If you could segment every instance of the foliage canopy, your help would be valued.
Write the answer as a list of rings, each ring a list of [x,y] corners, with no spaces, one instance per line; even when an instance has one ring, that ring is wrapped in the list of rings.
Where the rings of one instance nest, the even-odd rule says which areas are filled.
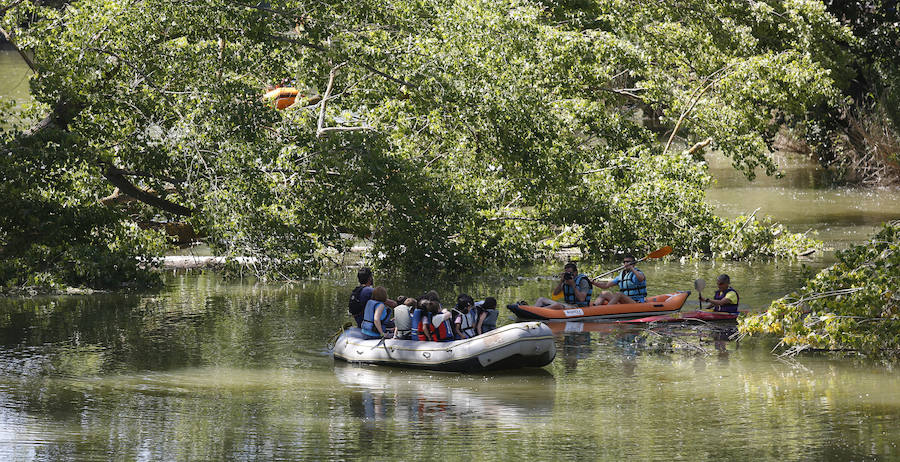
[[[52,267],[77,256],[56,254],[74,235],[100,246],[120,264],[138,270],[134,257],[155,248],[154,235],[123,222],[158,223],[187,220],[219,253],[257,257],[258,270],[287,277],[309,274],[329,255],[346,250],[360,237],[372,242],[372,260],[406,270],[454,271],[522,262],[563,245],[575,244],[588,254],[606,254],[614,249],[642,252],[671,243],[679,254],[745,258],[789,255],[814,244],[752,217],[730,223],[715,216],[702,199],[710,180],[701,154],[706,139],[751,178],[758,167],[775,174],[769,149],[780,121],[801,118],[810,108],[836,97],[830,68],[843,57],[832,44],[854,38],[817,3],[804,1],[714,2],[690,0],[670,5],[618,0],[565,3],[530,1],[296,1],[249,2],[212,0],[162,1],[80,0],[53,10],[25,0],[7,11],[2,23],[21,47],[33,51],[37,69],[32,84],[38,127],[3,127],[2,197],[12,198],[10,208],[0,211],[4,280],[22,283],[20,275],[42,270],[33,264],[34,249],[52,249],[43,259]],[[260,98],[264,86],[290,77],[303,94],[293,107],[278,112]],[[141,200],[113,211],[96,204],[114,187]],[[55,219],[77,223],[76,227],[54,227]]]

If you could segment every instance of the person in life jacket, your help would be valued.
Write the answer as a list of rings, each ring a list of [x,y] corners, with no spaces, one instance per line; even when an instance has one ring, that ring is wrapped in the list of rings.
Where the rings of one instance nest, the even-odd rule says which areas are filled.
[[[560,280],[552,292],[553,295],[563,294],[563,300],[559,302],[543,297],[539,297],[534,304],[537,306],[543,306],[553,309],[567,309],[579,307],[586,307],[591,304],[591,300],[593,288],[593,283],[587,275],[578,273],[577,266],[574,262],[570,262],[565,265],[563,273],[560,274]]]
[[[495,297],[487,297],[486,299],[475,303],[473,308],[469,314],[475,327],[475,332],[477,336],[483,333],[496,329],[496,323],[499,313],[496,308],[497,304]]]
[[[374,281],[372,271],[369,267],[363,267],[358,270],[357,276],[359,284],[352,292],[348,306],[348,310],[351,316],[355,320],[357,327],[360,327],[363,320],[364,310],[368,301],[370,300],[372,294]]]
[[[410,339],[411,335],[412,323],[411,315],[417,306],[416,299],[411,297],[397,296],[398,306],[394,308],[394,315],[395,333],[394,338],[401,339]]]
[[[386,305],[387,297],[386,291],[384,287],[378,286],[373,289],[371,299],[368,301],[364,310],[364,317],[361,326],[362,332],[366,338],[388,338],[392,335],[387,329],[394,326],[390,321],[390,317],[392,313],[392,309]]]
[[[424,331],[420,330],[421,325],[422,327],[421,319],[428,314],[428,309],[425,302],[430,301],[434,301],[440,306],[438,292],[431,290],[424,294],[418,299],[417,304],[419,306],[412,311],[411,328],[413,331],[411,337],[412,340],[418,340],[422,339],[431,341],[430,333],[427,329]]]
[[[361,327],[365,308],[367,303],[370,299],[373,291],[374,282],[372,270],[368,267],[363,267],[358,270],[357,277],[359,285],[352,291],[348,305],[348,311],[356,323],[357,327]],[[388,307],[393,308],[397,306],[397,302],[388,298],[385,302]]]
[[[456,339],[465,339],[473,337],[476,335],[475,323],[470,315],[470,311],[474,309],[474,300],[467,294],[460,294],[457,299],[457,303],[453,315],[453,328]]]
[[[418,336],[420,341],[451,341],[455,339],[451,325],[451,313],[446,310],[442,310],[439,303],[431,300],[426,300],[423,304],[427,311],[422,315],[418,330]]]
[[[700,300],[711,304],[712,310],[719,312],[738,313],[739,295],[736,290],[730,287],[730,277],[726,274],[722,274],[717,277],[717,283],[718,289],[715,293],[713,299],[706,298]]]
[[[592,282],[595,286],[606,289],[616,286],[619,288],[619,292],[614,292],[605,291],[600,294],[594,304],[598,305],[603,304],[604,300],[608,304],[639,303],[643,303],[647,295],[646,285],[646,277],[643,272],[635,267],[636,261],[635,257],[630,254],[626,254],[622,261],[624,268],[618,276],[610,281],[604,281]]]

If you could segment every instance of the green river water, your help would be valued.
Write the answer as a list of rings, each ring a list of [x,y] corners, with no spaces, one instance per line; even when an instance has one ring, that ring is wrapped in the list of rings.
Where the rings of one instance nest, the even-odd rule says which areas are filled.
[[[130,295],[111,294],[0,299],[0,460],[409,460],[414,459],[477,460],[899,460],[900,456],[900,378],[894,366],[862,359],[807,355],[785,361],[770,354],[774,341],[763,339],[729,340],[734,325],[669,326],[652,329],[611,324],[571,325],[557,336],[557,360],[542,370],[466,375],[335,364],[324,344],[343,321],[354,274],[349,270],[331,277],[292,284],[262,285],[249,280],[223,280],[214,273],[165,273],[166,287],[158,292]],[[718,182],[708,196],[721,215],[767,214],[798,232],[815,231],[831,250],[863,242],[882,221],[900,217],[900,192],[829,188],[821,171],[803,160],[783,158],[785,178],[748,182],[732,172],[726,160],[712,156],[711,169]],[[692,280],[729,272],[747,310],[763,310],[770,301],[797,288],[805,267],[820,269],[833,259],[830,251],[804,261],[751,263],[662,261],[642,264],[654,293],[692,289]],[[495,295],[501,304],[546,295],[552,282],[543,278],[559,268],[524,268],[521,275],[495,274],[455,281],[402,281],[385,274],[376,275],[393,295],[437,288],[446,300],[462,290],[477,296]],[[28,78],[15,54],[0,51],[0,95],[19,95]]]

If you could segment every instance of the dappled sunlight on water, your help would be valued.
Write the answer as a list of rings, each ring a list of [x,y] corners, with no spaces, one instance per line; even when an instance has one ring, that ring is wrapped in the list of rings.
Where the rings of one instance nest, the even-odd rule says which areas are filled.
[[[336,364],[324,349],[325,340],[343,320],[349,281],[311,282],[287,287],[223,281],[214,275],[170,276],[167,289],[153,295],[60,297],[3,300],[0,334],[0,459],[29,460],[186,459],[382,459],[386,453],[405,460],[431,457],[439,449],[444,456],[496,460],[528,457],[536,459],[745,459],[749,457],[834,460],[896,456],[900,432],[900,380],[890,366],[857,360],[804,357],[789,362],[771,356],[771,341],[731,341],[734,324],[639,326],[604,323],[581,324],[581,331],[557,334],[557,359],[544,369],[467,375]],[[659,288],[686,284],[694,274],[713,274],[722,268],[690,265],[685,268],[671,262],[646,268]],[[508,285],[490,282],[505,301],[546,293],[548,281],[528,273],[524,279],[510,278]],[[478,282],[470,286],[442,289],[442,293],[488,290]],[[753,267],[766,273],[790,274],[793,267]],[[761,282],[743,275],[748,293]]]

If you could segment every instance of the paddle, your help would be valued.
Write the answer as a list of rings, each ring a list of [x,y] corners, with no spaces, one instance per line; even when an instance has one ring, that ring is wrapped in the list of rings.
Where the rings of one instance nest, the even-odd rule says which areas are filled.
[[[635,264],[643,261],[649,259],[654,259],[661,258],[665,256],[670,254],[673,250],[671,246],[665,246],[659,249],[636,261],[635,260]],[[620,271],[625,268],[625,264],[619,267],[605,273],[599,275],[592,278],[592,280],[596,280],[604,276]]]
[[[696,279],[694,282],[694,286],[698,293],[699,301],[698,299],[699,309],[703,310],[702,309],[702,297],[701,292],[705,287],[705,281],[702,279]]]

